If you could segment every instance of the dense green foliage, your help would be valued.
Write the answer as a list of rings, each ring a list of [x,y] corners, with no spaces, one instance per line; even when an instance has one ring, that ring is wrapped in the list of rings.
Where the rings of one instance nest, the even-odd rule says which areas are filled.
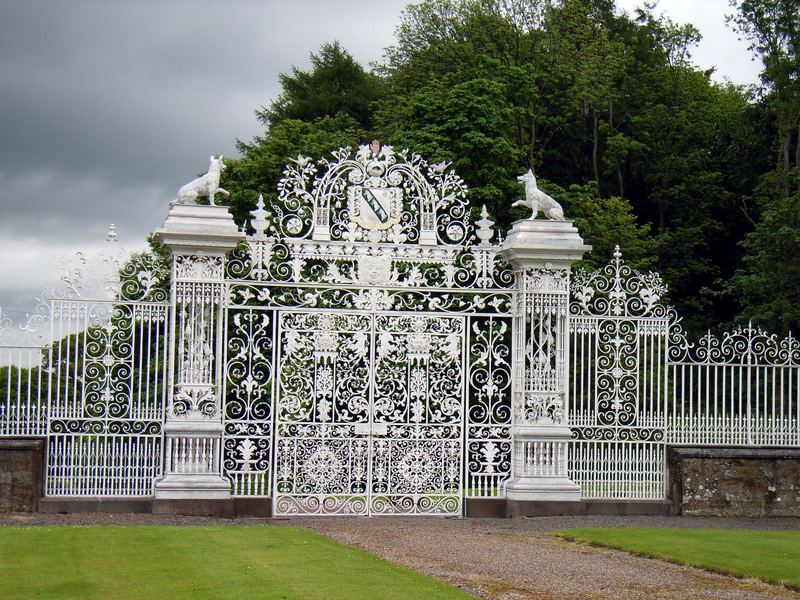
[[[257,114],[266,132],[250,142],[240,142],[241,158],[230,162],[225,181],[236,218],[242,223],[260,192],[273,197],[284,165],[299,153],[316,158],[341,145],[358,145],[375,138],[398,147],[409,147],[434,163],[448,160],[469,186],[472,205],[485,204],[502,229],[525,213],[510,206],[523,192],[515,177],[529,168],[542,177],[542,186],[565,204],[566,211],[594,247],[589,264],[607,261],[617,242],[632,265],[657,268],[671,288],[670,298],[692,331],[748,319],[775,331],[800,326],[796,221],[786,221],[798,201],[800,151],[797,12],[800,0],[746,0],[733,7],[732,26],[753,42],[752,50],[764,63],[762,90],[717,83],[691,63],[691,50],[701,34],[691,25],[680,25],[646,7],[631,15],[618,11],[613,0],[428,0],[407,6],[396,29],[396,43],[385,50],[383,61],[368,72],[337,43],[325,44],[312,58],[308,72],[296,68],[281,77],[282,95]],[[775,222],[788,224],[775,232]],[[765,294],[772,306],[762,306]]]
[[[614,528],[583,528],[553,532],[557,536],[623,550],[646,556],[699,567],[716,572],[758,579],[768,582],[800,588],[800,571],[797,567],[797,558],[800,554],[800,531],[715,530],[709,529],[666,529]]]
[[[0,598],[149,599],[155,598],[184,599],[338,599],[407,598],[456,599],[471,597],[456,588],[310,532],[290,527],[215,526],[207,527],[161,527],[155,526],[103,527],[4,527],[0,541]]]

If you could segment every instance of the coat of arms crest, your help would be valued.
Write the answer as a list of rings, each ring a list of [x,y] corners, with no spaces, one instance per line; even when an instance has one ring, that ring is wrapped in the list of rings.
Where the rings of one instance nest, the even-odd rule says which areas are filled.
[[[401,222],[402,212],[402,190],[397,187],[371,187],[355,185],[348,188],[348,204],[350,219],[364,229],[371,230],[386,230]]]

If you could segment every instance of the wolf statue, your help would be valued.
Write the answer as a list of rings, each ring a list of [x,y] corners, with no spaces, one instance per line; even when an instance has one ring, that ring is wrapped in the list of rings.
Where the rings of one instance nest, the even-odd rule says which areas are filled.
[[[197,198],[200,196],[207,196],[209,200],[209,205],[215,205],[215,196],[218,191],[228,197],[230,193],[219,186],[221,171],[226,168],[223,162],[223,155],[215,158],[212,154],[210,158],[210,164],[208,172],[204,175],[186,184],[179,189],[175,203],[178,204],[197,204]]]
[[[538,212],[542,212],[548,219],[553,220],[561,221],[565,220],[562,208],[558,202],[542,191],[538,189],[536,179],[531,170],[525,174],[520,176],[516,179],[525,183],[525,188],[526,198],[514,202],[512,206],[524,205],[530,208],[532,213],[529,219],[535,219]]]

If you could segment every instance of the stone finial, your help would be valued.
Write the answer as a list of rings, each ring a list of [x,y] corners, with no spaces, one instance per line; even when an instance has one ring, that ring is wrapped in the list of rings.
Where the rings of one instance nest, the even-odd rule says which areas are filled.
[[[492,226],[494,225],[494,221],[488,218],[488,212],[485,205],[483,205],[481,211],[481,218],[475,221],[477,227],[476,231],[476,235],[480,241],[480,246],[485,246],[489,245],[490,241],[494,234]]]
[[[259,196],[255,210],[251,211],[251,225],[255,231],[255,237],[263,237],[266,235],[266,231],[270,224],[269,214],[265,209],[265,205],[262,194]]]

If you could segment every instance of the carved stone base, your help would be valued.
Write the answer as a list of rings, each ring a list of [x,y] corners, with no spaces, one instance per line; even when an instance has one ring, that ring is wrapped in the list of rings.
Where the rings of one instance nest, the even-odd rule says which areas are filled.
[[[517,501],[580,501],[580,487],[569,479],[567,472],[567,458],[570,429],[563,425],[548,424],[544,425],[524,425],[516,424],[514,431],[514,450],[513,477],[506,486],[507,499]]]
[[[174,417],[167,421],[164,428],[166,436],[165,475],[154,483],[154,497],[158,499],[226,499],[231,497],[231,483],[221,476],[221,448],[223,427],[221,423],[203,417],[191,419],[199,413],[192,413],[187,417]]]
[[[580,501],[580,487],[566,477],[555,477],[524,476],[513,478],[506,486],[506,496],[509,501]]]
[[[533,220],[528,219],[513,223],[512,227],[502,245],[501,255],[517,267],[535,267],[549,264],[553,266],[568,266],[582,258],[585,252],[590,251],[592,246],[586,245],[571,221],[553,221],[541,219]]]
[[[173,473],[165,476],[155,483],[153,496],[157,499],[227,499],[231,497],[231,483],[217,474],[208,473],[204,474],[192,473]]]
[[[212,255],[217,254],[221,255],[233,248],[244,238],[244,233],[239,230],[226,206],[186,205],[172,203],[164,224],[153,233],[155,240],[164,245],[173,253],[193,253],[202,252]]]

